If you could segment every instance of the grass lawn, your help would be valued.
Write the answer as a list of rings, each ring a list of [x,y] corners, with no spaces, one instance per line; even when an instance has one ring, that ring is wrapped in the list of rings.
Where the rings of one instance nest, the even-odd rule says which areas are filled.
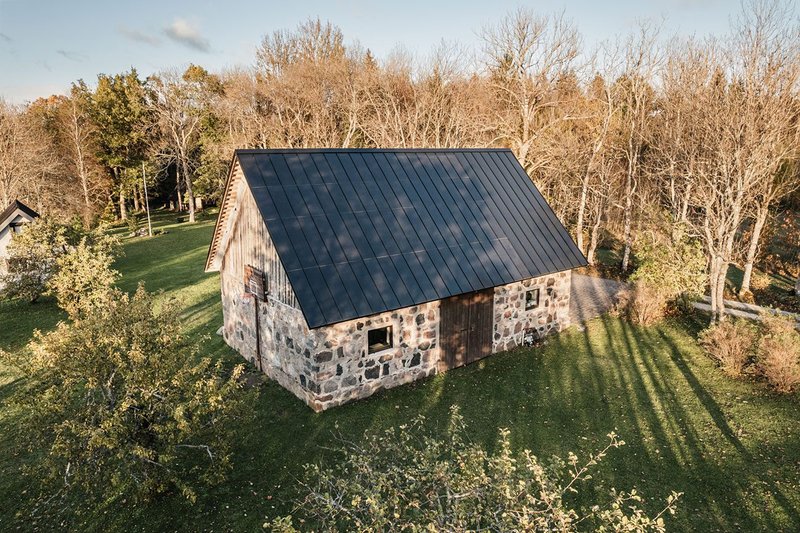
[[[544,346],[497,355],[476,364],[317,415],[274,383],[266,382],[254,411],[258,414],[249,426],[238,428],[240,443],[234,454],[235,468],[227,482],[202,494],[195,506],[171,496],[148,506],[88,507],[74,500],[63,524],[37,523],[30,518],[33,504],[27,497],[37,483],[21,474],[21,467],[38,456],[14,446],[18,429],[15,414],[4,402],[19,379],[8,369],[0,368],[0,529],[56,529],[148,531],[159,530],[203,531],[258,530],[266,519],[290,511],[302,463],[327,460],[334,430],[355,439],[365,430],[394,426],[423,413],[432,429],[444,428],[450,406],[459,405],[476,441],[493,447],[499,427],[510,427],[515,447],[528,448],[541,457],[591,452],[605,445],[607,432],[616,431],[628,444],[610,454],[595,473],[592,485],[582,488],[582,503],[590,502],[595,489],[612,486],[626,490],[634,487],[647,498],[647,509],[658,510],[671,490],[686,492],[676,517],[668,521],[671,530],[800,531],[800,397],[776,397],[763,384],[727,379],[698,351],[694,338],[700,325],[693,320],[669,321],[653,328],[637,328],[614,318],[603,318],[553,337]],[[241,359],[214,334],[222,322],[217,275],[202,272],[214,220],[203,218],[196,225],[174,224],[175,215],[159,214],[156,225],[169,232],[156,237],[125,241],[125,256],[118,261],[122,288],[132,291],[142,279],[148,288],[182,298],[187,331],[203,343],[204,350],[233,364]],[[50,299],[36,304],[0,303],[0,348],[22,350],[36,328],[49,329],[62,317]]]

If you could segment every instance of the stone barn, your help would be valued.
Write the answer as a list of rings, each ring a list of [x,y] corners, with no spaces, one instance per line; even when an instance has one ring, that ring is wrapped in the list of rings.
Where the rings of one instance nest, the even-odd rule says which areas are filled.
[[[584,257],[509,149],[504,149],[317,149],[309,150],[241,150],[235,151],[205,269],[220,272],[225,341],[269,376],[318,411],[475,361],[491,354],[524,345],[568,325],[571,269],[587,264]]]

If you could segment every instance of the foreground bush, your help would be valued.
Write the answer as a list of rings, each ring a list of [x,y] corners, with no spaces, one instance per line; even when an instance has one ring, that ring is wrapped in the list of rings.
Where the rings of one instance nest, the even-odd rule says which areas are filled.
[[[708,356],[717,361],[724,373],[732,377],[738,377],[742,375],[749,361],[755,350],[757,338],[757,328],[743,320],[727,320],[707,328],[700,334],[699,341]]]
[[[178,308],[174,302],[158,302],[141,287],[132,297],[115,290],[78,322],[61,324],[49,334],[37,333],[31,347],[32,357],[12,360],[6,353],[5,362],[16,363],[27,375],[26,386],[14,397],[27,419],[20,425],[32,451],[46,447],[36,470],[29,472],[32,487],[43,485],[43,498],[73,492],[102,499],[147,499],[167,491],[180,491],[188,500],[195,500],[197,487],[222,481],[230,467],[231,428],[240,423],[237,419],[250,411],[244,404],[251,401],[241,385],[242,365],[227,373],[221,365],[204,358],[197,363],[196,348],[182,336]]]
[[[789,393],[800,387],[800,334],[796,329],[796,321],[792,318],[772,314],[762,316],[763,331],[761,339],[758,345],[758,353],[757,362],[759,370],[775,390],[782,393]]]
[[[296,503],[301,523],[310,530],[335,531],[569,531],[602,529],[616,531],[665,531],[664,514],[674,513],[679,494],[672,492],[661,512],[650,518],[639,507],[641,499],[635,490],[628,493],[609,488],[606,501],[583,509],[573,509],[568,501],[591,478],[589,471],[599,463],[609,450],[625,444],[613,434],[609,435],[610,443],[601,451],[582,462],[571,452],[566,461],[556,458],[543,463],[528,451],[518,454],[512,452],[509,431],[501,429],[496,452],[490,452],[471,442],[462,417],[454,409],[446,437],[437,439],[424,431],[424,417],[417,418],[409,424],[377,434],[367,433],[361,443],[344,442],[333,468],[306,465],[305,497]],[[265,525],[276,531],[296,531],[294,518],[286,517]]]

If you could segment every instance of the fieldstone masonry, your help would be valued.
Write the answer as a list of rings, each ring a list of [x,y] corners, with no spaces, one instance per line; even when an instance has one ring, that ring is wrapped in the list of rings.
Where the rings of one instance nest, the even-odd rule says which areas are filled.
[[[282,303],[268,296],[267,301],[259,303],[259,315],[262,370],[318,412],[353,400],[367,397],[379,390],[393,387],[436,374],[439,357],[439,302],[435,301],[407,308],[310,330],[300,310]],[[525,329],[535,328],[539,337],[563,329],[568,325],[570,271],[496,287],[494,296],[493,353],[514,348],[522,344]],[[222,270],[222,296],[224,319],[223,335],[227,343],[256,365],[256,351],[255,298],[245,293],[243,280],[227,274]],[[393,328],[394,347],[369,355],[367,348],[367,331],[389,325]],[[540,305],[536,310],[524,311],[525,291],[540,287]]]
[[[569,307],[571,271],[565,271],[536,278],[528,279],[495,288],[494,307],[494,326],[492,353],[510,350],[522,345],[526,330],[532,330],[533,338],[540,338],[550,333],[560,331],[569,326]],[[540,291],[538,308],[525,311],[525,292],[536,288]]]
[[[310,330],[300,310],[286,305],[267,296],[267,301],[259,303],[259,316],[262,370],[317,411],[369,396],[379,390],[407,383],[435,374],[439,357],[439,302],[433,302]],[[222,296],[224,320],[223,337],[228,344],[257,366],[256,353],[255,299],[244,291],[243,280],[226,275],[222,273]],[[373,354],[367,354],[367,331],[388,325],[393,327],[393,347]]]

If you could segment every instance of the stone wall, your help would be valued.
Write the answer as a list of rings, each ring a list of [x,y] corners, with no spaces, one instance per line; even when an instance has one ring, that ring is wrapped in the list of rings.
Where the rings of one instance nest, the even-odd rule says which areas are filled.
[[[245,293],[243,280],[225,274],[224,269],[222,275],[223,336],[227,344],[263,371],[272,379],[310,405],[315,398],[315,393],[306,385],[314,372],[312,354],[316,352],[319,342],[317,333],[308,329],[301,311],[269,296],[265,302],[258,302],[261,362],[257,361],[255,307],[257,300],[250,294]]]
[[[269,297],[259,304],[261,355],[260,369],[318,412],[353,400],[367,397],[379,390],[393,387],[436,374],[439,357],[439,305],[438,301],[310,330],[300,310]],[[492,353],[509,350],[522,345],[526,330],[534,329],[536,338],[565,329],[569,324],[570,272],[562,272],[495,288]],[[244,281],[222,270],[222,285],[224,322],[223,333],[227,343],[256,365],[255,299],[244,292]],[[374,354],[367,353],[367,331],[388,325],[393,327],[393,347]],[[539,307],[528,311],[524,310],[526,290],[540,289]]]
[[[379,390],[393,387],[435,374],[439,358],[439,302],[437,301],[324,327],[317,330],[320,344],[313,357],[315,365],[314,383],[310,385],[317,396],[311,407],[318,411],[356,399],[367,397]],[[380,327],[393,326],[393,347],[373,354],[367,353],[367,331]]]
[[[277,382],[318,411],[371,395],[379,390],[396,386],[435,374],[439,355],[439,303],[433,302],[310,330],[301,312],[272,298],[259,303],[259,316],[261,355],[260,366],[256,356],[255,298],[244,292],[244,282],[223,273],[222,284],[224,324],[223,335],[226,342]],[[367,353],[367,331],[386,326],[393,327],[393,347],[376,353]]]
[[[569,326],[569,307],[571,271],[566,271],[524,280],[495,288],[492,353],[510,350],[522,345],[527,330],[530,336],[536,339],[553,332],[560,331]],[[540,292],[539,306],[535,309],[525,311],[525,292],[537,288]]]

